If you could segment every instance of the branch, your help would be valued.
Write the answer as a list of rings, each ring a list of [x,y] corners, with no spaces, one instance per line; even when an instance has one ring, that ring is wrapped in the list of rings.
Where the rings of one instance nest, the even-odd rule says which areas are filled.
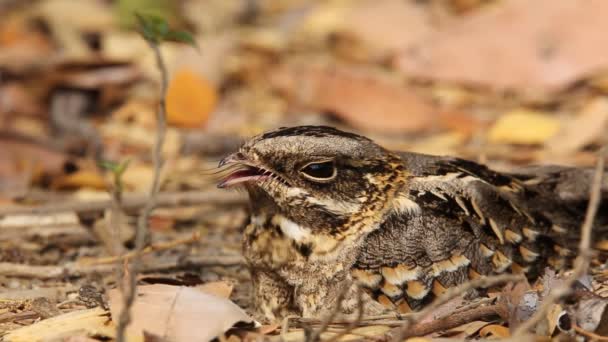
[[[166,105],[165,101],[168,85],[168,72],[161,53],[158,43],[150,40],[147,40],[155,55],[157,66],[161,74],[161,84],[159,105],[156,113],[157,129],[156,139],[153,152],[154,174],[149,194],[149,198],[138,219],[135,240],[135,253],[132,259],[131,269],[128,275],[128,286],[123,296],[123,308],[120,314],[117,327],[116,342],[125,342],[125,331],[131,320],[130,311],[136,296],[136,289],[137,277],[141,264],[141,253],[146,243],[148,232],[148,222],[152,212],[156,206],[158,193],[160,188],[160,180],[161,170],[163,166],[162,151],[162,147],[164,143],[166,126],[166,116],[165,118]]]
[[[227,205],[238,204],[246,204],[246,198],[240,193],[212,190],[207,191],[195,191],[158,193],[156,200],[156,207],[176,207],[210,203]],[[104,211],[113,207],[113,200],[109,199],[107,200],[86,201],[78,200],[70,201],[68,200],[57,203],[53,203],[30,207],[22,206],[5,206],[0,208],[0,217],[12,215],[40,215],[63,212],[92,213]],[[144,195],[133,194],[131,195],[124,195],[121,202],[121,209],[128,211],[140,209],[146,205],[148,201],[148,196]]]
[[[108,274],[115,271],[115,265],[109,264],[90,265],[85,263],[73,262],[61,266],[53,265],[48,266],[40,265],[32,265],[4,262],[0,262],[0,276],[39,279],[58,279],[83,277],[96,274]],[[223,267],[244,265],[245,263],[241,256],[231,255],[220,255],[218,256],[196,256],[190,257],[185,260],[164,261],[156,259],[145,264],[140,271],[145,272],[157,272],[178,269],[197,269],[204,267],[223,266]]]
[[[519,337],[525,334],[543,319],[554,304],[572,292],[572,287],[576,281],[587,273],[589,266],[592,254],[590,246],[591,242],[591,237],[594,221],[601,202],[601,190],[603,181],[605,160],[608,152],[608,147],[604,147],[600,152],[598,158],[591,188],[590,189],[590,197],[585,218],[581,228],[581,237],[579,245],[579,254],[575,262],[575,266],[570,276],[566,278],[561,285],[553,289],[547,297],[542,302],[540,307],[531,318],[526,321],[516,329],[513,335],[515,337]]]

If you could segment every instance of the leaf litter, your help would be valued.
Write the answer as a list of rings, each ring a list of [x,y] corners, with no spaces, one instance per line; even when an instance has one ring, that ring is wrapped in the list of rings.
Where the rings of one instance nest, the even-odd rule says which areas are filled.
[[[0,215],[0,333],[6,341],[64,340],[87,341],[114,338],[117,304],[115,265],[103,262],[123,260],[117,253],[132,253],[134,227],[154,171],[148,152],[153,147],[159,78],[152,54],[131,26],[136,19],[124,13],[146,7],[167,18],[178,34],[168,38],[197,43],[198,47],[164,42],[161,48],[172,78],[168,100],[169,123],[163,155],[166,161],[161,174],[162,206],[148,220],[152,231],[144,257],[133,315],[136,341],[143,331],[175,340],[220,339],[240,340],[269,339],[303,340],[319,323],[295,318],[283,329],[283,322],[261,327],[251,326],[250,278],[240,254],[241,229],[248,219],[245,196],[213,192],[214,178],[203,173],[247,136],[282,125],[327,124],[361,132],[391,148],[466,157],[503,169],[526,163],[540,164],[555,162],[580,166],[593,166],[597,148],[608,143],[607,94],[603,37],[605,4],[598,0],[579,7],[564,1],[395,1],[182,1],[179,5],[133,0],[71,2],[54,0],[31,7],[8,4],[0,28],[0,202],[8,209],[42,206],[48,211]],[[463,297],[437,309],[419,324],[436,324],[455,314],[468,315],[494,306],[497,313],[408,340],[507,338],[533,314],[565,275],[548,273],[536,284],[517,283],[490,292],[491,296],[474,299]],[[593,261],[590,276],[578,281],[574,293],[565,301],[552,305],[535,332],[539,337],[608,336],[606,272],[601,253]],[[124,208],[114,223],[111,205],[94,204],[111,199],[112,171],[97,167],[96,153],[111,161],[131,161],[122,176]],[[363,319],[358,327],[340,338],[353,340],[386,338],[403,320],[400,316]],[[327,340],[342,334],[347,324],[338,322],[320,335]],[[56,213],[52,206],[78,203]],[[88,301],[82,289],[100,296]],[[237,321],[249,322],[249,326],[231,329]],[[606,241],[596,241],[596,247],[605,252]]]

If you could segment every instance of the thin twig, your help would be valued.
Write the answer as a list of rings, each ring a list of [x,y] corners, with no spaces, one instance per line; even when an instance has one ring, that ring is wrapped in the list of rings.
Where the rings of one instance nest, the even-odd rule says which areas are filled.
[[[135,300],[136,292],[137,275],[141,266],[141,253],[146,243],[148,232],[148,222],[152,212],[156,206],[158,193],[160,188],[160,176],[163,165],[162,152],[162,148],[164,143],[166,126],[166,118],[165,116],[166,106],[165,102],[168,84],[168,72],[161,53],[158,43],[149,40],[147,41],[154,53],[157,66],[161,74],[161,84],[159,104],[156,114],[157,131],[153,154],[154,173],[148,200],[141,213],[138,219],[135,240],[135,254],[132,258],[132,262],[128,280],[128,287],[123,295],[123,307],[118,320],[116,340],[119,342],[125,342],[125,331],[131,320],[130,310]]]
[[[159,243],[147,246],[139,254],[140,256],[148,254],[153,252],[158,251],[166,250],[174,248],[178,246],[192,243],[200,241],[200,233],[196,232],[189,237],[174,240],[166,242]],[[136,256],[136,251],[131,251],[131,252],[124,254],[120,256],[115,256],[100,258],[91,258],[79,260],[82,265],[99,265],[117,263],[121,264],[125,261],[129,261]]]
[[[518,275],[504,274],[502,275],[482,277],[462,284],[458,286],[449,288],[439,297],[433,302],[422,310],[416,313],[404,317],[405,319],[402,325],[398,328],[392,330],[389,334],[393,336],[393,341],[402,341],[405,335],[412,336],[409,332],[410,327],[426,317],[433,312],[439,307],[454,298],[472,289],[479,288],[485,288],[495,286],[499,284],[510,282],[516,282],[524,280],[526,278],[522,275]]]
[[[344,336],[350,333],[354,329],[358,327],[362,319],[364,314],[364,310],[363,291],[357,283],[356,290],[357,288],[357,315],[356,319],[350,322],[346,328],[342,330],[336,335],[331,338],[326,342],[333,342],[338,341]]]
[[[519,326],[513,334],[514,337],[521,336],[525,334],[539,323],[554,304],[571,293],[572,287],[576,281],[587,273],[592,255],[592,252],[590,247],[592,230],[595,218],[601,202],[601,190],[603,181],[605,160],[608,147],[605,147],[600,151],[597,162],[589,197],[589,201],[584,221],[581,228],[581,238],[579,244],[579,254],[575,262],[575,266],[569,277],[567,277],[561,285],[551,290],[550,294],[544,298],[541,305],[532,317]]]
[[[332,310],[323,320],[319,329],[313,331],[306,339],[307,342],[315,342],[320,341],[321,334],[326,331],[331,323],[339,313],[342,307],[342,304],[347,294],[350,290],[352,282],[346,281],[340,291],[337,298],[336,303]]]
[[[108,274],[114,272],[116,266],[111,264],[93,265],[87,265],[76,262],[68,263],[61,266],[54,265],[50,266],[38,265],[31,265],[16,263],[0,262],[0,276],[4,276],[16,278],[49,279],[77,278],[97,274]],[[220,256],[192,256],[186,259],[166,261],[156,259],[146,262],[142,267],[141,272],[157,272],[173,270],[197,270],[203,267],[211,267],[220,266],[224,267],[241,266],[245,264],[244,259],[239,255],[222,255]]]
[[[242,204],[246,204],[246,197],[239,193],[214,190],[202,191],[168,192],[158,194],[156,203],[158,207],[175,207],[211,203],[220,205]],[[112,208],[113,204],[113,200],[110,199],[106,200],[93,200],[95,201],[69,200],[36,206],[4,206],[0,208],[0,216],[19,215],[41,215],[64,212],[90,213],[99,212]],[[123,195],[120,208],[127,211],[140,209],[145,206],[148,200],[148,195],[130,194],[132,195]]]
[[[435,332],[443,331],[461,326],[462,325],[471,322],[494,316],[498,316],[499,304],[477,307],[464,311],[448,315],[444,317],[427,322],[421,322],[410,326],[403,336],[403,338],[407,338],[417,336],[423,336]]]
[[[585,330],[579,326],[575,324],[573,324],[573,328],[577,333],[586,337],[590,339],[591,340],[597,341],[608,342],[608,337],[596,334],[596,333]]]

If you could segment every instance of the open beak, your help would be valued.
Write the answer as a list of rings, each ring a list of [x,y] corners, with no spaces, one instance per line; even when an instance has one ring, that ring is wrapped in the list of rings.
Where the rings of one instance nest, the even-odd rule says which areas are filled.
[[[271,176],[269,173],[259,168],[248,164],[248,162],[241,153],[234,153],[222,159],[219,163],[218,167],[222,167],[227,165],[234,164],[238,165],[235,170],[231,172],[217,184],[217,188],[225,188],[243,183],[264,180]]]

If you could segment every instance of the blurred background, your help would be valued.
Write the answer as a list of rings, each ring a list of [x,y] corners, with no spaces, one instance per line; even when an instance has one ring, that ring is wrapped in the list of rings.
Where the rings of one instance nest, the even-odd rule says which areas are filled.
[[[122,177],[124,196],[148,191],[154,174],[151,153],[155,137],[155,113],[159,100],[160,77],[152,51],[136,30],[134,12],[164,17],[174,29],[191,32],[200,49],[181,43],[163,42],[161,49],[169,71],[167,102],[168,127],[163,153],[166,162],[161,176],[161,191],[180,194],[192,190],[211,191],[219,177],[202,174],[249,136],[280,126],[323,124],[361,133],[390,149],[466,157],[505,171],[520,165],[557,163],[580,166],[593,166],[598,148],[608,143],[608,1],[601,0],[207,0],[0,0],[0,206],[76,203],[69,212],[41,212],[31,216],[0,215],[0,291],[16,298],[48,297],[53,304],[64,301],[82,285],[91,284],[102,291],[116,285],[112,269],[47,269],[92,258],[101,266],[113,263],[102,258],[131,249],[136,218],[131,211],[116,224],[106,207],[85,218],[77,202],[111,198],[112,174],[98,167],[98,160],[129,163]],[[248,274],[240,258],[240,232],[247,219],[245,197],[236,202],[212,196],[198,203],[156,210],[150,220],[151,244],[165,243],[163,248],[146,256],[143,281],[152,279],[173,284],[193,284],[222,279],[237,285],[230,298],[243,308],[249,308]],[[35,315],[24,320],[4,319],[0,331],[9,331],[39,317]],[[28,290],[50,288],[55,297]],[[119,227],[120,237],[108,235],[110,227]],[[18,300],[21,310],[30,308]]]
[[[159,77],[151,50],[135,30],[135,11],[167,18],[171,27],[192,32],[201,50],[179,43],[162,43],[162,51],[171,75],[167,101],[169,129],[164,153],[168,160],[163,178],[164,189],[198,187],[207,181],[190,172],[234,149],[244,138],[281,125],[326,124],[366,134],[388,148],[436,154],[451,154],[486,162],[498,168],[531,163],[593,164],[596,147],[607,142],[608,114],[608,35],[608,4],[600,0],[579,2],[546,0],[318,0],[78,0],[17,1],[3,0],[0,6],[0,200],[26,195],[33,187],[55,190],[103,190],[106,183],[92,161],[95,156],[111,161],[132,160],[124,179],[128,191],[146,190],[152,175],[149,153],[153,142]]]

